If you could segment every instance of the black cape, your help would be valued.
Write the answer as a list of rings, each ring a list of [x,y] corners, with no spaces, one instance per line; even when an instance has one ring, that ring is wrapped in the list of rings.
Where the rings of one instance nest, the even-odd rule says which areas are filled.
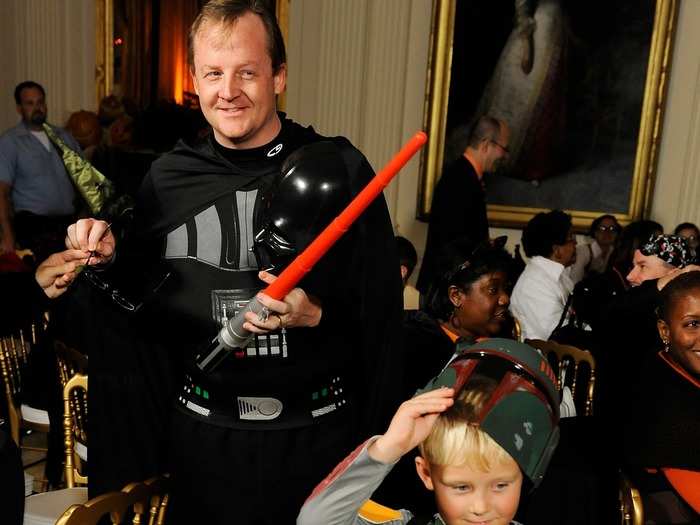
[[[196,352],[196,343],[210,340],[219,328],[210,321],[183,318],[169,310],[169,293],[194,292],[201,286],[177,266],[174,276],[134,315],[121,310],[110,297],[81,282],[71,294],[85,329],[80,338],[90,354],[90,497],[168,469],[167,448],[170,407],[182,379],[184,364],[190,362]],[[381,195],[301,285],[323,299],[323,319],[317,329],[299,329],[298,339],[313,338],[316,332],[334,336],[316,350],[317,362],[327,358],[346,365],[352,380],[359,411],[357,437],[384,429],[398,402],[393,382],[401,375],[395,335],[399,331],[402,304],[400,274],[386,202]],[[180,142],[173,151],[155,161],[139,192],[132,228],[127,231],[112,268],[104,272],[104,278],[119,286],[148,289],[162,271],[164,237],[225,194],[273,180],[286,156],[303,144],[324,139],[310,128],[303,128],[283,117],[283,127],[276,140],[284,143],[283,153],[268,162],[255,157],[260,151],[243,152],[234,164],[218,152],[212,138],[194,147]],[[358,193],[374,175],[366,159],[344,139],[336,138],[344,147],[352,194]],[[273,370],[268,375],[280,375]]]

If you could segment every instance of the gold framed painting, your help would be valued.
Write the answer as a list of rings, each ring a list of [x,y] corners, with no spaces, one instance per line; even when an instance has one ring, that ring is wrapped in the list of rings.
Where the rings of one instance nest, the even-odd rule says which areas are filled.
[[[430,138],[422,153],[417,215],[422,220],[428,219],[434,188],[444,164],[463,152],[465,131],[477,116],[487,113],[508,123],[511,132],[510,155],[496,172],[485,177],[489,222],[492,226],[521,227],[537,212],[553,208],[566,209],[578,229],[586,228],[594,217],[611,212],[624,224],[646,216],[650,208],[678,4],[678,0],[586,0],[494,0],[487,3],[473,0],[434,0],[424,119]]]

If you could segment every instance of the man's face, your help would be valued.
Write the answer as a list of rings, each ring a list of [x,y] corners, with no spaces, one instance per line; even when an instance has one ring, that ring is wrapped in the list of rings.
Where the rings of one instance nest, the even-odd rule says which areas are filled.
[[[626,278],[633,286],[638,286],[647,280],[658,279],[667,275],[674,270],[673,266],[665,262],[661,259],[654,255],[647,256],[642,254],[640,250],[636,249],[634,253],[633,262],[633,268]]]
[[[427,489],[434,490],[438,511],[447,525],[465,524],[470,525],[506,525],[510,523],[518,508],[523,476],[516,462],[511,459],[507,463],[493,465],[490,471],[484,472],[466,467],[428,465],[422,457],[416,459],[418,473]]]
[[[26,124],[34,128],[40,128],[42,124],[46,121],[47,113],[47,108],[44,95],[38,88],[33,87],[23,88],[20,94],[21,103],[17,106],[17,110]]]
[[[228,27],[216,22],[206,23],[201,27],[194,44],[194,65],[193,80],[204,116],[212,127],[217,142],[226,147],[238,149],[248,149],[264,145],[274,139],[281,127],[276,112],[276,95],[283,91],[286,80],[286,68],[283,64],[277,73],[273,73],[271,60],[267,46],[267,34],[260,16],[247,12]]]
[[[501,163],[508,157],[509,153],[508,147],[509,143],[510,131],[506,123],[502,122],[500,128],[499,136],[497,140],[493,141],[491,140],[487,142],[487,147],[486,158],[484,167],[484,171],[488,173],[493,173],[497,171]]]
[[[554,253],[552,259],[566,267],[572,265],[576,259],[576,248],[577,244],[575,235],[572,229],[570,229],[567,235],[565,243],[560,245],[554,245]]]

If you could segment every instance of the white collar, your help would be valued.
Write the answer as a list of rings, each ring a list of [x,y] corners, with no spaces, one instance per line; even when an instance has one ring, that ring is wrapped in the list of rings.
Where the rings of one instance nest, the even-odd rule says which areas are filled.
[[[535,256],[530,259],[530,264],[532,264],[539,269],[540,269],[554,280],[558,280],[565,268],[562,264],[542,256]]]

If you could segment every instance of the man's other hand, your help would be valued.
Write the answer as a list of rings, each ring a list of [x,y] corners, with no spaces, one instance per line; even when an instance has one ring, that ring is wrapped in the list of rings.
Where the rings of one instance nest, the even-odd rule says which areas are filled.
[[[258,315],[251,312],[246,313],[246,323],[244,323],[243,328],[253,333],[265,333],[283,328],[302,327],[314,327],[319,324],[322,313],[322,308],[320,302],[317,298],[307,295],[305,291],[300,288],[295,288],[285,296],[283,301],[276,300],[260,292],[257,297],[261,304],[271,312],[266,319],[260,319]],[[262,270],[259,274],[259,278],[267,284],[274,282],[278,277]]]
[[[87,219],[81,219],[68,227],[66,241],[65,239],[66,247],[70,250],[80,250],[93,252],[89,259],[89,265],[103,264],[109,262],[112,258],[114,254],[116,244],[116,240],[110,229],[110,225],[104,221],[89,218]]]
[[[77,268],[81,266],[86,261],[91,252],[84,250],[65,250],[65,251],[53,254],[40,264],[35,272],[35,279],[46,295],[50,298],[56,298],[65,292],[77,275]]]

